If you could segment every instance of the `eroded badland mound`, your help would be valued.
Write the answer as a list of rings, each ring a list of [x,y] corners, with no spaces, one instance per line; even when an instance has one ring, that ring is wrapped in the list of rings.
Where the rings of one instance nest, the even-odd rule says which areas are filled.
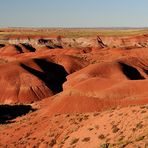
[[[22,148],[30,148],[34,147],[45,148],[51,147],[60,148],[72,148],[97,147],[101,148],[116,147],[120,147],[147,148],[148,146],[148,74],[148,35],[126,36],[103,36],[89,37],[73,38],[50,36],[44,36],[10,35],[5,42],[0,44],[0,103],[3,105],[0,105],[0,147],[6,147],[11,148],[15,147]]]

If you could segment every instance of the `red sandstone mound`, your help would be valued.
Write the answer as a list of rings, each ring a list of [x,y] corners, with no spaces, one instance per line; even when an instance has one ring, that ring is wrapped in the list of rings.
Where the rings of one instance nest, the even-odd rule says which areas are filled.
[[[20,44],[16,45],[10,44],[12,45],[7,45],[1,48],[0,51],[0,55],[2,56],[3,55],[7,56],[11,56],[20,54],[30,52],[35,52],[36,49],[29,44]]]
[[[0,66],[1,79],[0,80],[1,87],[0,92],[1,96],[0,97],[0,102],[3,103],[15,103],[30,102],[40,100],[46,97],[48,97],[62,90],[62,85],[66,78],[67,73],[63,67],[59,65],[46,60],[47,59],[34,59],[24,62],[16,62],[5,64]]]
[[[11,39],[18,45],[10,45],[0,48],[1,63],[0,68],[0,103],[27,103],[36,102],[31,104],[33,108],[37,108],[36,112],[28,113],[34,110],[29,106],[21,106],[22,110],[17,106],[4,106],[3,114],[0,119],[0,124],[5,124],[0,126],[0,136],[2,136],[0,143],[0,147],[32,147],[36,146],[41,148],[46,147],[89,147],[93,146],[106,147],[112,146],[119,147],[134,147],[138,145],[146,148],[148,139],[147,132],[147,106],[139,106],[143,104],[148,104],[148,91],[148,63],[147,36],[136,36],[132,37],[107,37],[79,38],[75,39],[71,38],[61,38],[58,43],[56,38],[43,38],[41,41],[39,36],[31,39],[21,38],[19,40]],[[118,107],[116,110],[112,110],[113,107]],[[131,105],[139,105],[132,108]],[[104,112],[98,112],[98,111],[108,110]],[[60,44],[62,48],[56,46]],[[17,117],[21,115],[25,117]],[[12,126],[5,126],[7,124]],[[40,45],[38,44],[40,40]],[[125,108],[122,107],[129,106]]]
[[[135,57],[131,58],[127,58],[115,61],[116,62],[104,62],[102,63],[92,64],[81,70],[68,76],[67,78],[68,80],[64,85],[65,88],[71,85],[74,86],[74,85],[79,83],[82,81],[87,80],[90,78],[97,77],[110,79],[117,80],[136,80],[145,79],[147,78],[147,74],[148,66],[147,58],[138,58]]]
[[[39,79],[35,76],[23,69],[20,64],[13,64],[11,63],[6,65],[0,66],[1,77],[0,82],[1,86],[0,93],[0,102],[3,103],[20,103],[24,102],[28,103],[36,100],[36,101],[48,96],[50,96],[53,94],[51,90],[44,84],[44,82]],[[7,65],[7,69],[5,68]]]
[[[87,67],[79,71],[68,76],[68,81],[64,83],[64,91],[53,99],[50,107],[49,112],[56,112],[61,113],[76,112],[95,111],[96,109],[100,110],[120,105],[121,106],[125,106],[131,104],[143,104],[148,103],[147,97],[148,82],[146,78],[146,70],[147,66],[143,64],[138,59],[128,59],[121,61],[117,61],[110,63],[94,64]],[[143,63],[148,64],[144,60]],[[138,66],[138,61],[139,61],[139,65]],[[137,63],[135,62],[133,61],[137,61]]]
[[[63,66],[69,75],[70,74],[71,74],[77,71],[78,71],[83,68],[87,66],[88,64],[89,66],[89,62],[84,59],[80,58],[82,57],[78,57],[75,55],[76,56],[70,55],[55,55],[57,56],[53,56],[51,57],[55,63],[57,63]]]
[[[9,64],[3,64],[0,66],[1,78],[0,84],[3,85],[0,91],[1,91],[0,102],[3,103],[29,103],[31,102],[40,100],[62,91],[63,89],[62,84],[66,81],[66,77],[68,73],[69,74],[79,70],[88,65],[88,62],[81,59],[81,58],[73,56],[65,55],[52,55],[40,57],[41,56],[40,54],[35,56],[34,57],[36,59],[32,59],[24,60],[23,55],[25,54],[21,54],[21,58],[17,61],[8,63]],[[33,54],[27,53],[24,55],[29,54],[29,58],[33,57],[33,56]],[[7,65],[7,69],[5,68]]]
[[[0,54],[3,55],[7,55],[11,56],[22,53],[22,51],[20,47],[16,45],[9,45],[2,47],[0,50]]]
[[[19,66],[17,68],[22,70],[27,72],[34,77],[42,81],[53,94],[62,91],[62,84],[63,84],[64,90],[60,96],[71,95],[75,97],[75,95],[89,97],[96,97],[100,99],[106,98],[110,98],[116,90],[116,98],[121,97],[120,99],[124,97],[120,91],[120,89],[124,89],[123,93],[126,94],[127,91],[124,85],[130,85],[129,81],[134,80],[143,80],[147,78],[147,61],[146,57],[142,57],[148,53],[142,49],[134,49],[134,51],[122,49],[109,49],[104,41],[104,38],[97,37],[97,43],[102,47],[97,49],[95,45],[96,40],[91,38],[85,40],[85,38],[78,39],[72,40],[73,39],[68,40],[64,38],[63,41],[68,42],[71,44],[78,42],[83,42],[82,46],[78,45],[81,43],[77,43],[78,49],[74,48],[56,49],[49,49],[44,50],[45,44],[43,48],[40,52],[35,49],[40,47],[35,46],[35,47],[27,43],[23,43],[15,45],[11,45],[7,46],[1,48],[1,55],[5,54],[10,57],[14,54],[15,60],[19,61],[11,65]],[[48,80],[49,79],[56,79],[56,73],[54,77],[48,78],[50,69],[48,65],[48,60],[53,63],[57,63],[58,65],[62,65],[66,73],[71,75],[67,76],[68,81],[66,83],[65,81],[59,82],[57,76],[57,82],[54,80],[55,84],[50,84],[50,87],[48,83],[54,83]],[[23,60],[28,59],[28,60],[33,58],[37,58],[41,61],[33,61],[30,63],[36,63],[30,65],[24,63]],[[89,41],[94,42],[93,47],[86,48]],[[141,37],[136,37],[135,41],[139,40],[139,42],[146,41]],[[128,58],[128,56],[137,56],[141,56],[138,58]],[[99,62],[99,61],[103,63],[88,65],[91,63]],[[42,45],[45,41],[50,43],[50,40],[46,40],[42,40]],[[43,72],[45,70],[45,77],[39,72]],[[56,43],[56,39],[52,39],[52,43]],[[45,58],[44,62],[39,58]],[[128,37],[125,39],[134,40]],[[122,38],[116,38],[116,40],[120,40]],[[34,65],[37,65],[38,69],[35,68]],[[60,88],[55,88],[60,84]],[[147,83],[146,79],[143,84]],[[60,43],[62,40],[60,38]],[[38,36],[36,39],[38,40]],[[146,53],[142,53],[143,51]],[[123,81],[127,81],[126,83]]]

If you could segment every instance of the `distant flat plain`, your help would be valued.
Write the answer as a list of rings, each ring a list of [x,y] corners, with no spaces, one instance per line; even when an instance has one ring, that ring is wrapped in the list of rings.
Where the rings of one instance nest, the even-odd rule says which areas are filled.
[[[0,31],[0,39],[5,39],[10,36],[13,35],[29,35],[38,36],[42,35],[53,36],[73,37],[88,37],[100,35],[103,36],[124,36],[137,35],[148,34],[148,28],[133,28],[135,29],[129,28],[101,28],[103,29],[97,28],[1,28]]]

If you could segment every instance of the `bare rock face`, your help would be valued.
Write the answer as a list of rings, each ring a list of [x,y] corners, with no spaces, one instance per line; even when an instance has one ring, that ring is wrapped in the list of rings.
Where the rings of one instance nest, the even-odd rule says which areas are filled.
[[[85,38],[87,37],[75,38],[66,38],[58,36],[59,37],[45,37],[35,36],[32,38],[28,36],[20,37],[15,36],[8,39],[9,44],[18,44],[22,43],[25,44],[29,44],[33,46],[46,46],[50,48],[50,49],[59,48],[70,48],[68,47],[77,48],[85,48],[89,47],[98,48],[103,48],[107,47],[112,48],[125,48],[129,49],[134,48],[148,47],[147,40],[148,42],[148,36],[146,35],[141,35],[137,36],[133,36],[129,37],[130,36],[120,37],[109,37],[103,36],[91,37]]]

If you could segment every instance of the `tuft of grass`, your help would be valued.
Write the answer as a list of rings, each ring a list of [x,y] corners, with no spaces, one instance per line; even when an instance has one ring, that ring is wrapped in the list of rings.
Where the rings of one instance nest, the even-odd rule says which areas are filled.
[[[142,113],[146,113],[148,111],[144,110],[142,111],[140,112]]]
[[[102,140],[103,139],[105,139],[105,136],[102,134],[97,137]]]
[[[82,139],[82,142],[86,142],[90,141],[90,137],[84,137],[86,138]]]
[[[91,127],[87,129],[90,131],[92,131],[94,129]]]
[[[145,146],[145,148],[148,148],[148,143],[146,143]]]
[[[124,148],[131,143],[133,142],[129,141],[120,141],[117,143],[111,144],[111,148],[112,147]]]
[[[94,125],[95,129],[99,130],[97,129],[99,129],[99,125],[95,125],[95,127]]]
[[[65,142],[69,137],[70,136],[65,136],[64,139]]]
[[[101,114],[98,112],[96,112],[92,115],[95,117]]]
[[[113,125],[112,129],[113,133],[117,133],[120,129],[115,125]]]
[[[117,140],[119,141],[123,141],[123,140],[125,137],[126,136],[122,136]]]
[[[50,142],[49,146],[53,147],[56,143],[56,139],[53,138]]]
[[[146,137],[144,136],[140,136],[136,138],[136,141],[140,141],[144,139]]]
[[[79,138],[73,138],[70,143],[70,145],[72,145],[78,142],[79,140]]]
[[[109,145],[109,143],[104,143],[106,144],[102,144],[101,143],[100,148],[109,148],[110,143]]]
[[[141,122],[137,124],[136,127],[136,128],[140,129],[144,126],[143,125]]]

